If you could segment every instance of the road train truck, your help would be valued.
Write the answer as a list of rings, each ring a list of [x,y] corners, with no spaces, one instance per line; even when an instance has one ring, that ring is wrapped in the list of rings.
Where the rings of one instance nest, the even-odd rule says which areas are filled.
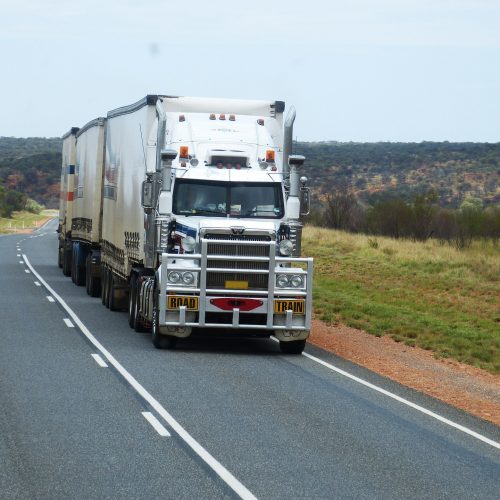
[[[291,108],[285,120],[283,101],[257,101],[148,95],[137,103],[113,110],[80,128],[73,128],[64,136],[59,227],[59,264],[78,286],[85,284],[89,295],[101,297],[103,304],[112,310],[127,309],[130,326],[138,331],[151,330],[153,344],[158,348],[174,348],[178,339],[188,337],[194,328],[202,334],[206,329],[235,330],[242,335],[263,336],[275,335],[284,353],[301,353],[311,328],[313,260],[301,257],[302,216],[308,212],[309,196],[307,178],[300,175],[305,157],[291,154],[295,110]]]

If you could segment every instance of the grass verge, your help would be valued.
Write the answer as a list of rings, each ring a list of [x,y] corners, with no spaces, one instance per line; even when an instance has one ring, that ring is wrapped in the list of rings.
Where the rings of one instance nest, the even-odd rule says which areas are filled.
[[[26,211],[14,212],[11,218],[0,218],[0,234],[6,234],[26,231],[35,229],[48,218],[57,216],[58,212],[57,210],[44,210],[39,214],[34,214]]]
[[[388,335],[397,341],[431,350],[439,357],[450,357],[482,368],[494,373],[500,373],[500,248],[486,242],[476,242],[470,249],[459,251],[434,241],[423,243],[370,237],[311,227],[304,228],[303,254],[315,257],[314,304],[316,316],[329,324],[341,322],[379,336]]]

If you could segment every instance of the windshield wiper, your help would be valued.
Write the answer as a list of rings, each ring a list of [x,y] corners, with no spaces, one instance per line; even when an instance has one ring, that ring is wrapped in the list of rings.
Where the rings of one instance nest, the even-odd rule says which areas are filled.
[[[240,217],[257,216],[259,216],[255,214],[267,213],[271,213],[277,216],[278,216],[279,212],[277,212],[274,210],[250,210],[240,215]]]

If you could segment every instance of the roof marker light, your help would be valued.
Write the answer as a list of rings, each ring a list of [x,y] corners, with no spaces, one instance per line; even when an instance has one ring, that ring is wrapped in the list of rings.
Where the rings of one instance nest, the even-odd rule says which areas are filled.
[[[261,118],[257,120],[258,125],[263,126],[264,124],[264,119]]]
[[[209,117],[210,120],[214,120],[216,119],[216,115],[213,113],[211,113]]]
[[[220,120],[224,120],[226,119],[225,114],[220,114],[219,119]]]
[[[235,121],[235,119],[236,119],[234,114],[230,114],[232,115],[229,115],[229,121]]]
[[[179,122],[184,122],[185,120],[185,115],[181,114],[180,116],[179,114]]]

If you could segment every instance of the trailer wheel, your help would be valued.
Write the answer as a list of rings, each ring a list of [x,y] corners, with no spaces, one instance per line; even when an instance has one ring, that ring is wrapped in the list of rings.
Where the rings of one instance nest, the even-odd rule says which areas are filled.
[[[103,305],[107,307],[107,302],[108,282],[108,272],[107,267],[103,266],[102,266],[101,270],[102,278],[101,300]]]
[[[76,257],[75,246],[73,243],[72,247],[71,256],[71,274],[70,272],[72,282],[75,283],[76,283]]]
[[[300,354],[302,353],[304,349],[306,344],[306,340],[298,340],[294,341],[287,341],[289,342],[280,341],[280,349],[282,353],[287,354]]]
[[[134,328],[136,312],[137,288],[137,278],[136,274],[132,274],[129,284],[129,300],[128,317],[129,327]]]
[[[158,325],[159,317],[156,294],[155,295],[155,302],[153,307],[152,320],[152,342],[154,346],[158,349],[168,349],[170,350],[175,349],[177,342],[178,338],[173,336],[160,334]]]
[[[86,270],[85,275],[85,285],[86,291],[88,295],[91,295],[90,284],[91,275],[90,268],[90,264],[91,254],[90,252],[87,256],[85,263]]]
[[[70,276],[71,274],[71,263],[72,249],[69,250],[65,247],[62,248],[63,256],[63,265],[62,270],[64,275],[66,276]]]
[[[86,280],[86,276],[85,267],[78,264],[80,260],[80,253],[81,251],[79,246],[77,246],[75,250],[75,284],[78,286],[82,286],[85,284]]]
[[[64,255],[64,251],[63,247],[59,247],[58,250],[58,267],[61,268],[63,267]]]

